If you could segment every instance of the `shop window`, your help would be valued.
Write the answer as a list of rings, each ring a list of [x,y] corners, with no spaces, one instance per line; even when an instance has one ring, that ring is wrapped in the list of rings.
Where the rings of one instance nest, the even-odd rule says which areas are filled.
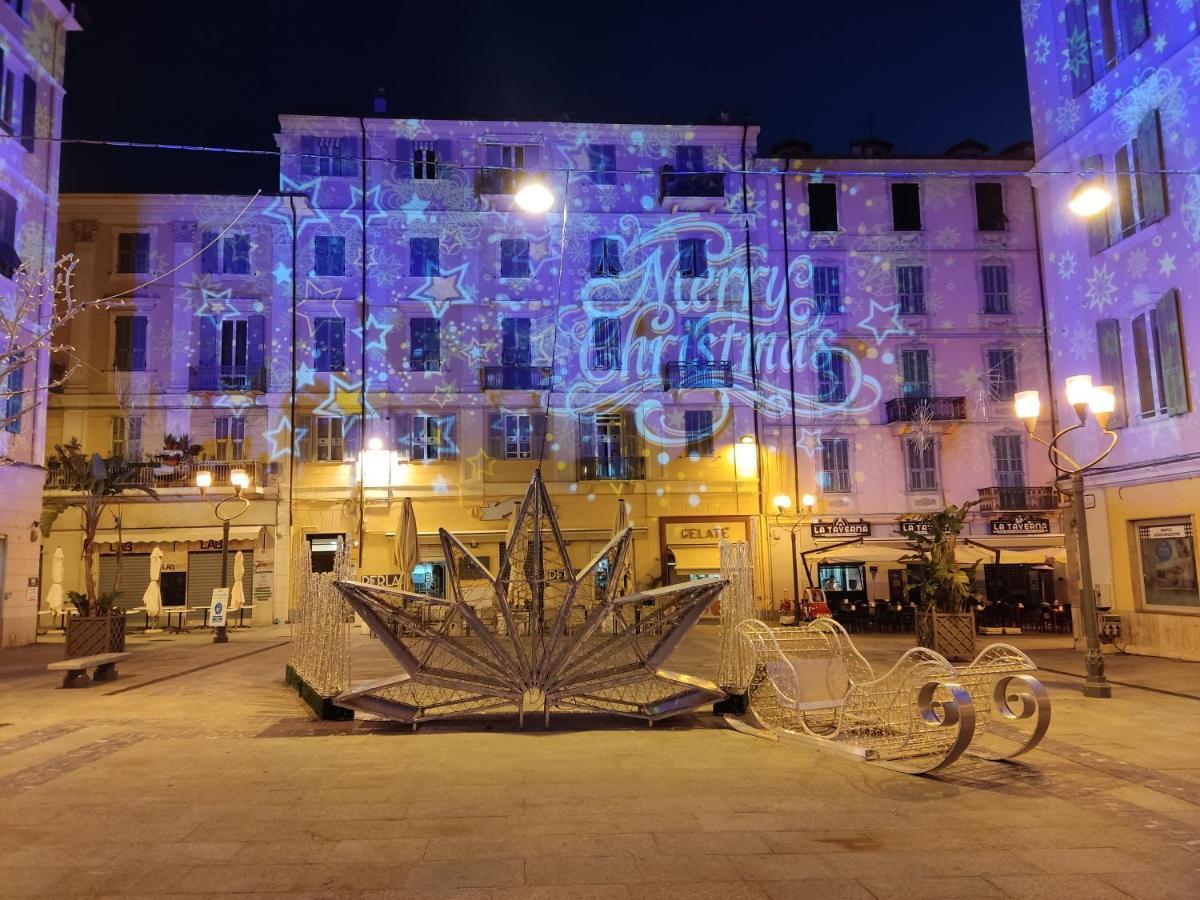
[[[1194,534],[1190,519],[1168,519],[1141,523],[1136,525],[1137,552],[1140,559],[1143,584],[1143,603],[1148,610],[1173,609],[1200,611],[1200,593],[1198,589]]]
[[[333,572],[335,559],[339,546],[345,539],[345,534],[311,534],[307,536],[309,544],[312,573],[324,573]]]

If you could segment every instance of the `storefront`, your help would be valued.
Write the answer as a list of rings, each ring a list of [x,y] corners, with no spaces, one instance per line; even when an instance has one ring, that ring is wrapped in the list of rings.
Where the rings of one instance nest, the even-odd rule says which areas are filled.
[[[752,529],[749,517],[699,516],[683,518],[660,518],[660,537],[663,549],[662,566],[662,579],[664,584],[672,584],[720,574],[719,541],[746,542]]]

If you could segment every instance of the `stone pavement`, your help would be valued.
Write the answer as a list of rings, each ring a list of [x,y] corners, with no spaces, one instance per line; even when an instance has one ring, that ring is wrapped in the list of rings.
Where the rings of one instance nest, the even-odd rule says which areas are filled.
[[[574,730],[565,716],[550,730],[517,731],[509,722],[458,729],[443,725],[417,732],[371,723],[316,723],[282,680],[288,634],[283,626],[234,632],[229,645],[213,646],[205,634],[135,638],[118,682],[65,692],[43,666],[63,652],[53,644],[0,652],[0,896],[89,897],[307,896],[316,897],[687,897],[1196,897],[1200,890],[1200,700],[1122,686],[1111,701],[1085,700],[1075,675],[1046,674],[1055,707],[1050,736],[1023,764],[966,763],[930,779],[904,776],[842,757],[738,735],[706,715],[650,728],[610,722],[595,730]],[[1108,659],[1114,680],[1200,689],[1190,664],[1122,657]],[[676,668],[711,671],[717,629],[703,625],[671,662]],[[1053,668],[1070,673],[1074,658],[1061,638],[1014,639]],[[911,638],[869,635],[859,642],[874,664],[894,662]],[[376,649],[357,639],[358,672]]]

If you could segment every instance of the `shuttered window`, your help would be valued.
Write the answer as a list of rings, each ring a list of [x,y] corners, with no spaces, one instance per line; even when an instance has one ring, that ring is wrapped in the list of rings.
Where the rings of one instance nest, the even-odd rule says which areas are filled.
[[[987,353],[989,397],[992,401],[1009,401],[1013,399],[1017,389],[1017,370],[1016,351],[1008,348],[989,349]]]
[[[340,318],[315,318],[313,326],[313,340],[314,368],[319,372],[342,372],[345,368],[345,321]]]
[[[21,430],[21,420],[22,410],[25,403],[25,377],[24,362],[25,358],[23,353],[9,355],[5,367],[8,371],[6,388],[7,392],[4,405],[4,431],[13,434],[19,434]]]
[[[925,398],[931,396],[932,390],[930,371],[930,352],[926,349],[905,349],[901,351],[902,389],[903,397]]]
[[[621,358],[620,319],[613,317],[600,317],[591,320],[591,366],[598,370],[615,370],[620,368]]]
[[[616,159],[616,150],[615,145],[607,144],[589,144],[588,151],[590,178],[593,184],[602,185],[613,185],[617,184]]]
[[[1123,428],[1127,423],[1126,403],[1120,324],[1116,319],[1105,319],[1096,322],[1098,352],[1101,377],[1101,383],[1113,387],[1115,400],[1115,406],[1109,420],[1109,428]]]
[[[300,166],[302,175],[353,177],[358,176],[359,142],[357,138],[345,137],[331,137],[306,135],[301,137],[301,155]]]
[[[938,489],[936,446],[933,441],[913,438],[905,438],[903,446],[907,487],[908,491],[932,491]]]
[[[917,315],[924,314],[926,310],[924,278],[925,271],[922,265],[902,265],[896,267],[897,288],[900,303],[901,313],[907,315]]]
[[[23,85],[20,132],[24,149],[31,152],[35,149],[35,128],[37,109],[37,85],[35,79],[27,74],[23,76]]]
[[[508,366],[529,367],[532,363],[531,322],[529,318],[510,317],[502,320],[502,364]]]
[[[891,188],[893,230],[903,232],[921,231],[922,227],[920,204],[920,191],[918,183],[892,183]]]
[[[147,317],[138,315],[118,316],[115,321],[114,369],[118,371],[145,371],[147,364],[146,342],[147,338]]]
[[[249,234],[239,233],[232,233],[225,236],[222,241],[222,269],[225,274],[250,274],[251,241]]]
[[[314,238],[314,271],[316,275],[325,276],[341,276],[345,274],[345,238],[341,236],[319,235]]]
[[[1088,21],[1088,6],[1085,0],[1067,0],[1063,12],[1065,29],[1063,51],[1063,67],[1070,78],[1073,94],[1077,96],[1089,88],[1093,82],[1092,55],[1092,43]]]
[[[1003,196],[1003,185],[998,182],[978,182],[974,184],[977,218],[977,229],[982,232],[1004,231],[1007,227],[1007,219],[1004,213]]]
[[[983,308],[985,314],[1009,314],[1011,310],[1009,287],[1009,272],[1007,264],[985,264],[980,267],[984,303]]]
[[[812,280],[814,302],[817,312],[825,314],[842,314],[840,282],[840,269],[836,266],[823,265],[814,266]]]
[[[807,186],[809,213],[810,232],[836,232],[838,228],[837,193],[838,189],[836,183],[826,182],[814,182],[810,181]]]
[[[1018,435],[993,435],[992,440],[996,482],[998,487],[1023,487],[1025,483],[1022,447],[1022,438]]]
[[[817,351],[813,358],[817,376],[818,399],[823,403],[842,403],[846,398],[845,357],[843,351],[835,349]]]
[[[99,590],[101,594],[118,592],[114,604],[117,609],[126,610],[141,606],[146,589],[150,582],[150,553],[125,553],[119,557],[115,554],[105,554],[100,556],[100,577]]]
[[[613,277],[621,274],[621,262],[620,243],[618,239],[609,237],[592,238],[590,250],[591,274],[595,277]]]
[[[1168,291],[1158,302],[1155,307],[1136,317],[1133,322],[1134,355],[1137,371],[1141,415],[1145,418],[1186,413],[1190,407],[1185,356],[1181,330],[1178,298],[1175,291]]]
[[[187,603],[189,607],[210,606],[213,590],[220,586],[222,570],[222,553],[218,551],[207,551],[203,552],[188,552],[187,587]],[[244,592],[249,606],[253,595],[252,591],[254,566],[253,562],[254,552],[246,549],[243,553],[244,571],[242,581]],[[227,568],[225,574],[226,585],[231,587],[233,582],[233,568],[237,551],[231,548],[227,557]]]
[[[851,478],[849,462],[849,440],[845,438],[823,438],[820,442],[820,468],[818,479],[820,490],[825,493],[848,493],[851,489]]]
[[[146,232],[123,232],[118,235],[117,272],[125,274],[143,274],[150,272],[150,234]]]
[[[1109,216],[1107,212],[1103,211],[1086,218],[1089,254],[1094,256],[1107,248],[1111,241]],[[1091,173],[1089,177],[1102,179],[1105,170],[1103,157],[1097,154],[1088,157],[1083,160],[1081,166],[1085,174]]]
[[[421,317],[410,319],[410,368],[414,371],[439,371],[441,367],[440,346],[440,323],[438,319]]]
[[[501,278],[527,278],[531,276],[530,250],[530,244],[528,240],[520,239],[506,239],[500,241],[501,263]]]
[[[684,418],[686,441],[685,450],[688,457],[710,457],[714,455],[713,414],[712,410],[685,410]]]
[[[421,277],[440,277],[439,240],[434,237],[418,237],[409,239],[410,263],[410,275]]]
[[[214,422],[215,442],[215,458],[219,461],[242,461],[247,459],[245,448],[245,418],[240,416],[221,416],[216,418]]]
[[[540,457],[545,438],[547,421],[546,414],[539,412],[518,412],[516,413],[489,413],[487,439],[489,456],[498,459],[528,459]]]
[[[685,238],[678,241],[679,263],[679,273],[682,278],[700,278],[708,276],[708,261],[706,240],[702,238]]]

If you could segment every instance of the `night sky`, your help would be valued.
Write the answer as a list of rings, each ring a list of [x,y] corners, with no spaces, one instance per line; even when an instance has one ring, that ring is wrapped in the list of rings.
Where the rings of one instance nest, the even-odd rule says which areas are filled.
[[[808,140],[818,153],[843,154],[852,139],[866,136],[870,116],[875,134],[895,143],[897,153],[936,154],[967,136],[989,144],[993,152],[1031,135],[1017,0],[863,0],[763,2],[527,2],[240,0],[82,0],[84,31],[69,38],[63,137],[272,148],[279,112],[368,115],[377,85],[386,88],[389,114],[404,117],[704,123],[726,109],[732,120],[762,124],[761,153],[790,136]],[[67,147],[62,164],[62,191],[163,191],[242,192],[277,188],[276,160],[161,151]]]

